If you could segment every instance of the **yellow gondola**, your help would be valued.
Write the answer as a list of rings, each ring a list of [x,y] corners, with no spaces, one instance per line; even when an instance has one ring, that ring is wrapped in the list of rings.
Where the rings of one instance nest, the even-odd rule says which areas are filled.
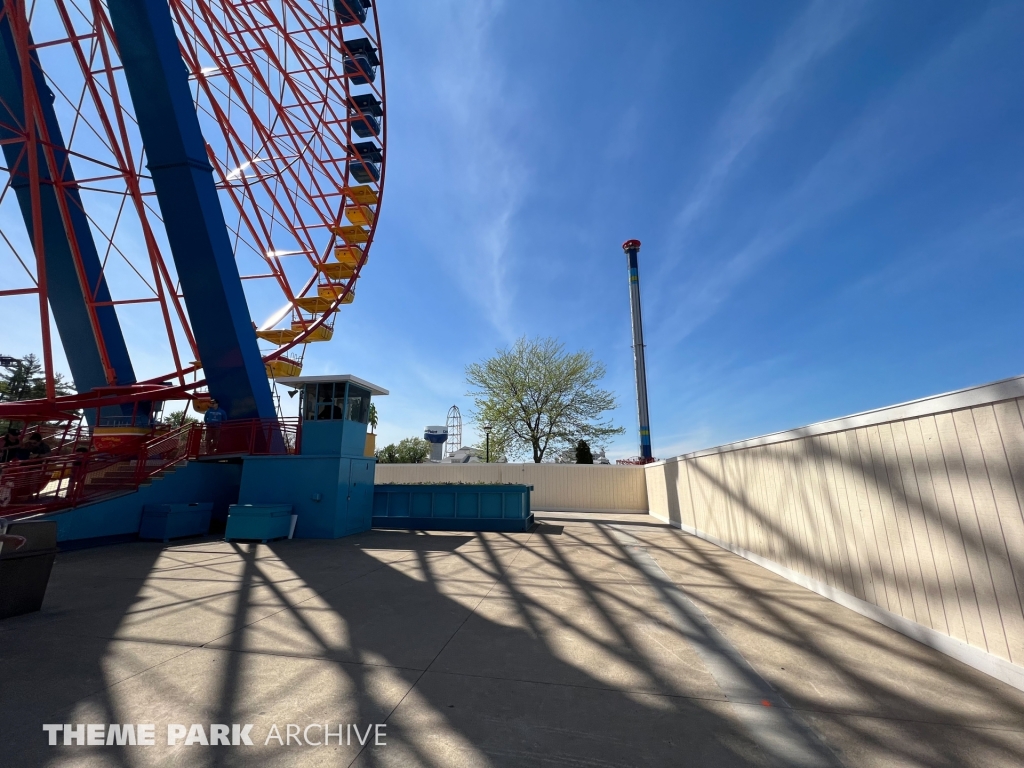
[[[329,298],[325,298],[319,296],[312,296],[296,299],[295,303],[299,308],[311,313],[316,314],[327,312],[331,307],[333,303],[333,296]]]
[[[318,293],[321,298],[332,301],[344,293],[345,284],[322,284],[318,286]],[[341,303],[344,304],[349,304],[353,303],[355,296],[355,286],[344,298]]]
[[[360,205],[376,205],[379,200],[378,193],[371,187],[366,185],[347,188],[346,193],[349,198]]]
[[[355,273],[355,265],[346,263],[339,263],[329,262],[317,266],[318,271],[330,280],[346,280],[352,277]]]
[[[342,238],[346,244],[350,245],[358,243],[364,243],[368,241],[369,237],[369,231],[360,226],[331,226],[331,231]]]
[[[346,215],[351,223],[355,225],[364,225],[368,226],[372,225],[375,215],[375,211],[367,206],[357,205],[346,209]]]
[[[315,342],[330,341],[333,336],[333,329],[324,325],[321,325],[302,341],[309,343]],[[292,331],[297,336],[305,330],[303,323],[299,322],[293,322],[291,326]]]
[[[298,334],[292,329],[270,329],[266,330],[256,330],[257,337],[277,345],[285,344],[293,341]]]
[[[351,266],[352,268],[356,267],[363,256],[363,249],[355,245],[336,247],[335,252],[335,259],[339,262]]]
[[[268,377],[274,378],[298,376],[302,373],[302,363],[285,357],[280,357],[266,363],[265,366]]]

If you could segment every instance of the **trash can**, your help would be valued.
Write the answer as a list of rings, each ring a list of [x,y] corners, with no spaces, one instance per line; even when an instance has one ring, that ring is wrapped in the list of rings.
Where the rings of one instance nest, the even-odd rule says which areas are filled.
[[[0,620],[40,610],[57,551],[57,525],[55,521],[9,522],[0,517],[0,532],[24,537],[27,541],[20,549],[15,551],[5,546],[0,552]]]

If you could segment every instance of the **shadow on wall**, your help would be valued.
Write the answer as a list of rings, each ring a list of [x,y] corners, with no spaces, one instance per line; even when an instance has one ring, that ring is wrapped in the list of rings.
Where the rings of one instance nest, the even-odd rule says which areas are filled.
[[[1017,665],[1024,664],[1024,431],[1019,399],[780,442],[670,461],[647,469],[653,514],[690,527]]]

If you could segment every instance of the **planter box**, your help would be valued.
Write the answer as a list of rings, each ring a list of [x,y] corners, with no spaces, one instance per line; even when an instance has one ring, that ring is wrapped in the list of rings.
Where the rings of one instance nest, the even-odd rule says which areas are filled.
[[[58,551],[56,546],[57,526],[52,520],[38,522],[11,523],[5,533],[26,537],[27,543],[19,550],[15,551],[5,548],[0,553],[0,619],[21,615],[39,610],[42,604],[55,557]]]
[[[274,539],[287,538],[291,532],[292,514],[292,506],[288,504],[270,504],[264,505],[241,504],[230,506],[224,541],[241,540],[258,540],[264,543]]]
[[[139,539],[159,540],[166,542],[174,538],[203,535],[209,532],[213,503],[192,503],[190,504],[166,504],[144,505],[139,533]]]
[[[374,528],[395,528],[425,530],[482,531],[519,532],[529,530],[533,523],[533,516],[530,506],[530,492],[534,487],[525,485],[490,485],[478,484],[426,485],[409,484],[405,485],[375,485],[372,524]]]

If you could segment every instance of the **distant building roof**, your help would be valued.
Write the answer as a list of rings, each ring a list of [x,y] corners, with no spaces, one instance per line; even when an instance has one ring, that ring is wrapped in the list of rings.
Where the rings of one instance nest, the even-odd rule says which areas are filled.
[[[465,446],[450,454],[447,458],[443,460],[443,463],[480,463],[480,451],[469,446]]]

